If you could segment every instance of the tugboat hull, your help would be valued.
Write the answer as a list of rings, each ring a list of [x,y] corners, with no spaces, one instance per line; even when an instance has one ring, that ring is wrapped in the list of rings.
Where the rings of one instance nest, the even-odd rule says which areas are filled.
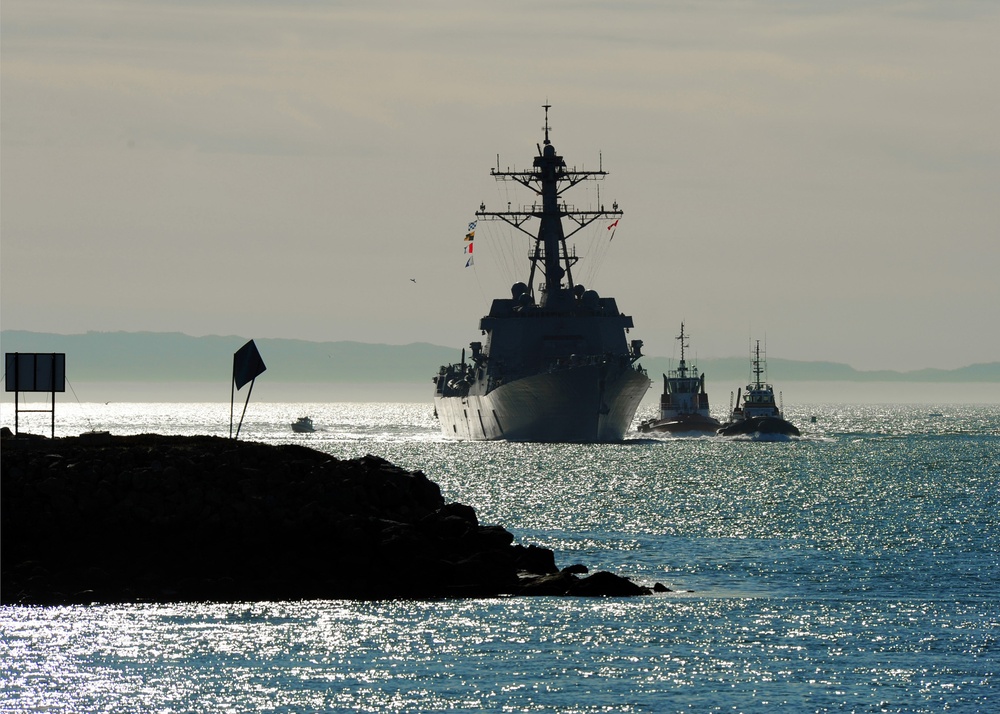
[[[716,435],[721,426],[720,422],[716,419],[695,414],[685,414],[670,419],[654,420],[649,420],[640,424],[639,431],[644,433],[655,432],[679,434],[691,433]]]
[[[586,443],[621,441],[630,426],[636,410],[650,383],[644,373],[628,368],[610,374],[607,365],[584,365],[528,376],[503,385],[481,395],[471,393],[466,396],[435,397],[435,407],[443,434],[448,437],[469,440],[498,440],[533,442],[563,442]]]
[[[718,430],[718,434],[724,436],[762,434],[800,436],[800,431],[792,424],[779,417],[752,417],[733,423],[727,424]]]

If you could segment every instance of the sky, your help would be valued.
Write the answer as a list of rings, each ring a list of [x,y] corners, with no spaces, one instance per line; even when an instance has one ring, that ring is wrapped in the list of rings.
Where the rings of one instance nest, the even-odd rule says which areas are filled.
[[[801,0],[382,1],[6,0],[0,6],[0,327],[44,332],[151,331],[400,344],[427,342],[459,348],[481,338],[477,322],[516,280],[526,280],[528,243],[495,223],[479,222],[471,268],[463,238],[481,203],[490,211],[530,203],[532,197],[490,177],[490,168],[528,168],[541,139],[547,103],[552,142],[571,167],[608,170],[606,180],[565,194],[577,209],[618,202],[625,214],[613,234],[600,222],[570,239],[581,258],[574,276],[635,318],[629,339],[643,339],[647,355],[675,357],[681,320],[695,357],[747,356],[752,339],[762,339],[770,357],[847,363],[859,370],[953,368],[1000,359],[1000,2],[872,2]]]

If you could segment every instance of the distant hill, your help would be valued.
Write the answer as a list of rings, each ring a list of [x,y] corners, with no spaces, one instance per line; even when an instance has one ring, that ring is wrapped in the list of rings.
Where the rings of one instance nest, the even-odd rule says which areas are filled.
[[[6,330],[0,332],[0,349],[4,352],[62,352],[67,354],[67,375],[71,381],[128,382],[226,382],[231,378],[232,355],[248,338],[233,336],[194,337],[179,333],[125,332],[92,332],[72,335]],[[422,343],[403,345],[372,344],[346,341],[328,342],[262,338],[254,339],[265,362],[269,382],[372,383],[428,383],[440,365],[459,360],[460,349]],[[774,381],[929,382],[1000,382],[1000,362],[973,365],[953,370],[926,369],[908,372],[886,371],[860,371],[844,364],[770,359],[767,364],[769,379]],[[743,358],[698,359],[697,365],[714,384],[723,381],[741,385],[749,378],[749,361]],[[655,391],[663,373],[676,365],[676,361],[663,357],[644,357],[641,362],[654,382]]]
[[[72,381],[200,382],[226,382],[231,379],[233,355],[249,338],[234,336],[193,337],[179,333],[121,332],[92,332],[70,335],[5,330],[0,333],[0,348],[5,352],[65,352],[67,377]],[[266,365],[268,381],[297,382],[374,382],[397,383],[429,382],[440,364],[460,359],[460,351],[424,343],[404,345],[368,344],[348,341],[319,343],[299,340],[261,338],[254,340]]]
[[[976,364],[953,370],[927,369],[906,372],[886,370],[862,371],[840,363],[820,361],[798,361],[772,358],[767,360],[767,378],[773,381],[915,382],[953,383],[1000,382],[1000,362]],[[703,358],[696,361],[699,370],[706,373],[706,379],[714,382],[735,380],[739,386],[745,383],[751,378],[749,358]],[[658,357],[642,359],[642,363],[653,380],[669,370],[676,367],[676,360]]]

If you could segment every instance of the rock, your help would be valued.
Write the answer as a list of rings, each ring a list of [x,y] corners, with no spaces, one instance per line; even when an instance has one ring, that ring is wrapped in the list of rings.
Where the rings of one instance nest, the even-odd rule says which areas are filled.
[[[522,578],[518,594],[525,595],[566,595],[572,586],[580,580],[575,575],[562,571],[558,572],[534,577]]]
[[[538,575],[556,573],[558,569],[555,563],[554,554],[551,550],[534,545],[512,545],[515,561],[515,565],[518,571]]]
[[[637,585],[626,578],[605,571],[601,571],[582,579],[572,572],[573,568],[567,568],[557,573],[533,577],[522,577],[519,595],[563,595],[589,597],[624,597],[651,594],[650,589]]]
[[[605,572],[580,580],[581,566],[557,572],[551,549],[513,544],[513,535],[498,525],[481,526],[474,509],[464,504],[445,503],[439,487],[419,471],[409,472],[373,455],[342,461],[301,446],[275,446],[216,437],[114,436],[101,434],[55,439],[4,438],[0,472],[0,601],[4,604],[50,604],[99,602],[340,598],[423,598],[517,594],[639,594],[643,589]]]
[[[440,512],[446,515],[460,518],[475,526],[479,525],[477,516],[474,509],[470,506],[459,503],[449,503],[441,508]]]
[[[650,589],[637,585],[628,579],[606,571],[599,571],[573,584],[566,593],[569,595],[595,597],[618,597],[650,594]]]

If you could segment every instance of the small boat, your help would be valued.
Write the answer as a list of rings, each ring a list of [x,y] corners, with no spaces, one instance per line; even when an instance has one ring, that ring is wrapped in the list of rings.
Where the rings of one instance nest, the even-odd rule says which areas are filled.
[[[680,342],[681,355],[677,368],[664,375],[664,387],[660,400],[660,409],[659,418],[646,420],[639,425],[638,430],[645,433],[652,432],[707,434],[715,434],[721,426],[720,422],[710,416],[708,396],[705,390],[705,373],[699,373],[695,365],[687,366],[685,358],[685,340],[684,325],[682,321],[680,336],[676,337]]]
[[[794,425],[784,419],[782,412],[775,401],[773,387],[761,378],[765,371],[760,355],[760,344],[759,339],[756,343],[755,355],[752,360],[753,382],[747,385],[741,399],[739,390],[737,391],[736,402],[729,421],[718,430],[719,434],[724,436],[761,434],[799,436],[800,432]]]
[[[314,424],[310,417],[304,415],[291,425],[292,430],[297,433],[310,433],[315,431]]]

